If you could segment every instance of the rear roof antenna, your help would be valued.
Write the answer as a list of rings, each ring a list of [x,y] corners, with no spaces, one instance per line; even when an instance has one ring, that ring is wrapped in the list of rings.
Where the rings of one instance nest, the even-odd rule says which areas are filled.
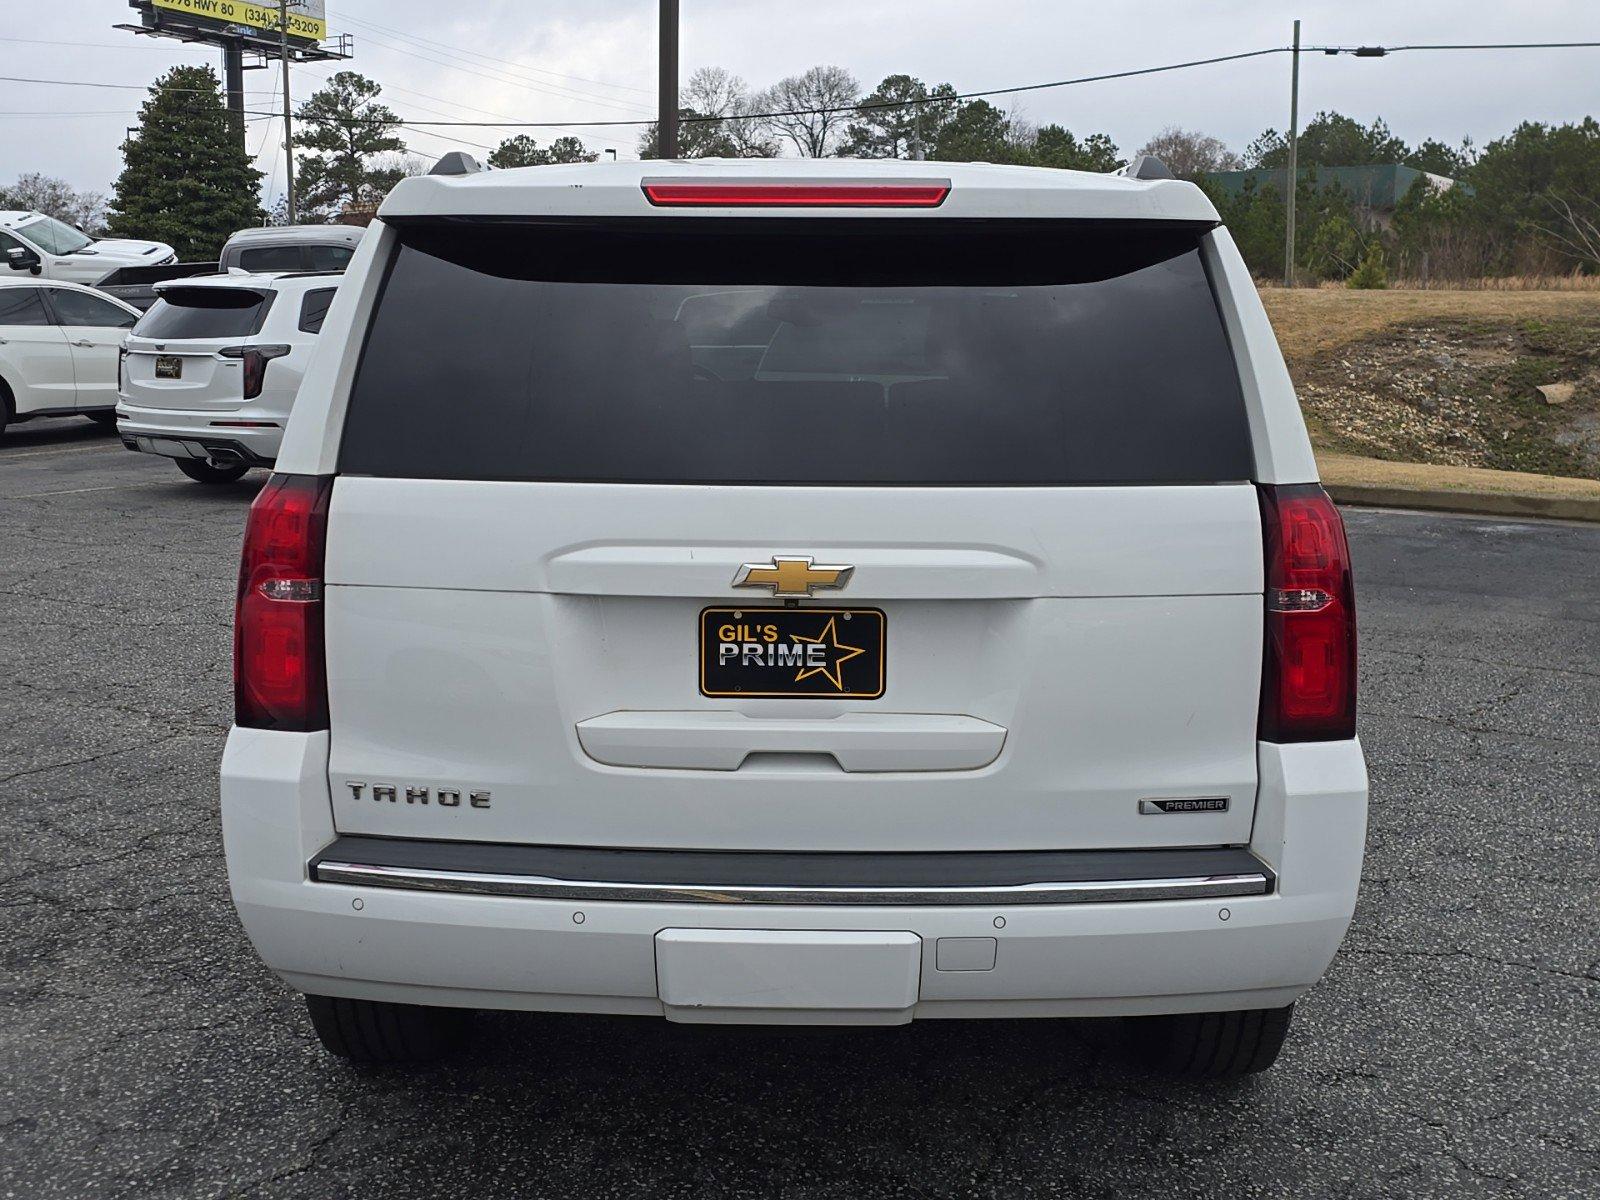
[[[482,172],[484,168],[475,158],[463,151],[452,151],[443,155],[427,173],[433,176],[458,176]]]

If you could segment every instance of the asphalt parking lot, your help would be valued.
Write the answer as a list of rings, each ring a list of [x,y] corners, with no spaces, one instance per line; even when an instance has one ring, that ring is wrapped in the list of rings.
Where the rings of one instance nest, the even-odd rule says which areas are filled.
[[[356,1070],[322,1054],[298,1001],[253,957],[227,899],[215,778],[229,713],[233,570],[245,510],[263,475],[218,490],[189,483],[167,462],[134,455],[86,421],[15,426],[0,444],[0,902],[0,1195],[8,1197],[476,1197],[1597,1196],[1600,1184],[1600,528],[1374,512],[1348,513],[1359,574],[1365,739],[1374,787],[1366,876],[1354,927],[1327,978],[1300,1004],[1289,1045],[1273,1073],[1235,1086],[1180,1085],[1133,1070],[1118,1054],[1115,1023],[936,1023],[891,1030],[825,1033],[690,1029],[647,1020],[486,1015],[472,1051],[447,1066],[410,1074]]]

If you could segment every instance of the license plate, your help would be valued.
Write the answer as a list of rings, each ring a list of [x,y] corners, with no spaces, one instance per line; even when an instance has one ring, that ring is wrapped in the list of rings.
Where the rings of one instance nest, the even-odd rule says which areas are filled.
[[[878,609],[720,607],[703,609],[700,616],[700,693],[709,697],[818,697],[876,699],[885,694],[886,618]]]
[[[177,356],[157,356],[155,362],[155,377],[159,379],[181,379],[182,367],[182,359]]]

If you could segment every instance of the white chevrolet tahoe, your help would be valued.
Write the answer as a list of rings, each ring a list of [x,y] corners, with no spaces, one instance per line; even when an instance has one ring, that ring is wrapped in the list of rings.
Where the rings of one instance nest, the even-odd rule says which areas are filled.
[[[1202,192],[1175,180],[944,162],[704,161],[560,166],[408,178],[391,193],[346,275],[268,482],[249,515],[236,605],[236,717],[221,767],[224,832],[233,898],[266,964],[305,996],[327,1049],[366,1062],[427,1058],[450,1044],[465,1009],[513,1009],[663,1016],[673,1021],[861,1025],[935,1018],[1124,1016],[1141,1051],[1171,1071],[1216,1078],[1264,1069],[1279,1055],[1293,1004],[1329,966],[1353,912],[1363,851],[1368,782],[1355,729],[1355,621],[1347,540],[1318,476],[1289,377],[1244,262]]]

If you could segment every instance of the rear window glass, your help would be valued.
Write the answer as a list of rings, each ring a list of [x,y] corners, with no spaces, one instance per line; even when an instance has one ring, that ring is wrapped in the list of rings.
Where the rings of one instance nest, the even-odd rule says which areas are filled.
[[[1251,477],[1250,445],[1237,373],[1198,249],[1200,227],[1125,223],[902,220],[653,220],[639,222],[404,226],[364,346],[342,441],[342,471],[416,478],[776,484],[1041,485],[1210,482]]]
[[[138,322],[132,331],[134,336],[161,339],[178,339],[248,337],[259,332],[271,303],[272,294],[246,289],[213,287],[197,288],[165,288],[155,303]]]
[[[241,249],[238,255],[238,266],[244,270],[254,272],[276,272],[299,271],[303,265],[303,251],[299,244],[287,244]]]
[[[335,293],[335,288],[314,289],[306,293],[302,300],[298,325],[299,331],[316,334],[320,332]]]
[[[308,269],[314,271],[343,271],[347,266],[354,253],[353,248],[341,245],[312,244],[307,247]]]

